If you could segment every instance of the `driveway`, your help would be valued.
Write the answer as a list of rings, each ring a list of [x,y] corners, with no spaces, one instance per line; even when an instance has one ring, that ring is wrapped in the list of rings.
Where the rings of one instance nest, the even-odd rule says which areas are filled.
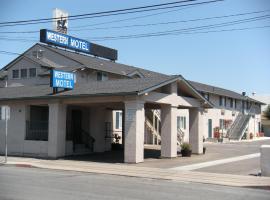
[[[260,171],[260,159],[259,154],[261,145],[266,144],[270,145],[270,137],[269,139],[256,141],[230,142],[232,143],[205,143],[204,145],[207,149],[205,155],[193,155],[189,158],[180,157],[172,159],[168,159],[146,158],[144,163],[137,164],[137,166],[151,167],[160,168],[177,168],[181,169],[181,167],[186,166],[193,166],[189,169],[192,169],[198,171],[206,172],[235,174],[248,175],[257,175]],[[156,154],[159,152],[159,147],[154,147]],[[216,162],[221,160],[220,165]],[[195,164],[196,165],[195,169],[193,169]],[[205,167],[199,167],[202,166],[207,166]]]

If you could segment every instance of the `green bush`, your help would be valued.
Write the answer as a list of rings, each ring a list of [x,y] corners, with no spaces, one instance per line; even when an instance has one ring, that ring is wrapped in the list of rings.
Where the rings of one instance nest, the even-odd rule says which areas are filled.
[[[190,144],[188,143],[183,143],[181,146],[181,150],[186,151],[190,151],[192,148]]]

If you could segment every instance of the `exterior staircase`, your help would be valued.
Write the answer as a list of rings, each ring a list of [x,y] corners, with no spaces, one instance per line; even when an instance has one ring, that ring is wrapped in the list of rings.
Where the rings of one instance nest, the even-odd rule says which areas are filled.
[[[151,134],[153,139],[151,143],[152,144],[160,144],[161,142],[161,136],[159,128],[159,126],[155,126],[154,122],[155,118],[157,119],[156,123],[160,123],[160,111],[158,110],[149,110],[146,112],[145,121],[145,126],[146,130],[148,130],[147,132]]]
[[[252,115],[253,107],[251,107],[248,112],[247,114],[239,113],[234,122],[231,126],[227,133],[230,140],[241,140],[243,137],[248,126],[249,121]]]

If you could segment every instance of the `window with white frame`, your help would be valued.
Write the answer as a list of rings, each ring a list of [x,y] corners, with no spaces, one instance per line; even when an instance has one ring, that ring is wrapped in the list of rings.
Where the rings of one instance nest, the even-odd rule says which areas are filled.
[[[186,129],[186,117],[184,116],[178,116],[177,119],[177,129]]]
[[[118,129],[122,129],[122,111],[117,111],[116,114],[115,128]]]
[[[101,81],[108,80],[108,74],[105,72],[97,72],[97,81]]]

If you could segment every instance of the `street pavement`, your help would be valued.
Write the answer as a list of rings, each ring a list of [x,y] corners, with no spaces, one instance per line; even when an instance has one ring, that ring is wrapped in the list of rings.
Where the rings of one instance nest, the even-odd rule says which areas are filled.
[[[131,177],[99,174],[85,173],[70,171],[65,171],[30,168],[22,168],[7,166],[0,166],[0,200],[55,200],[73,200],[96,199],[94,200],[105,199],[116,200],[123,199],[138,199],[147,200],[145,199],[165,200],[177,199],[194,200],[201,199],[214,200],[218,199],[223,200],[255,200],[269,200],[270,194],[270,190],[261,190],[257,189],[233,187],[213,185],[196,183],[171,181]]]

